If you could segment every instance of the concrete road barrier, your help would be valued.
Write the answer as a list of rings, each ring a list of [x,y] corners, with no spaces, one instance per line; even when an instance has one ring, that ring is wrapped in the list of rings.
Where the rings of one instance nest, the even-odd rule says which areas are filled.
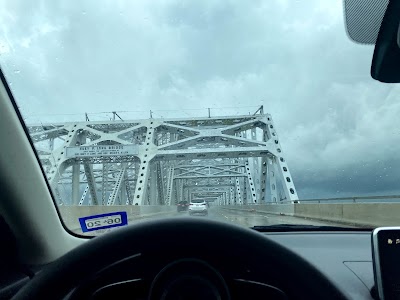
[[[242,205],[222,206],[222,208],[227,209],[241,211],[253,212],[269,214],[283,214],[291,216],[295,215],[294,214],[294,205],[292,204],[281,204],[277,205]]]
[[[316,204],[303,204],[282,204],[260,205],[223,206],[221,208],[260,213],[287,215],[297,217],[340,223],[351,225],[371,227],[390,226],[400,226],[400,203],[344,203],[328,204],[324,203]]]
[[[355,225],[372,227],[389,226],[396,226],[400,225],[400,203],[346,203],[342,204],[295,204],[295,216],[325,220]]]

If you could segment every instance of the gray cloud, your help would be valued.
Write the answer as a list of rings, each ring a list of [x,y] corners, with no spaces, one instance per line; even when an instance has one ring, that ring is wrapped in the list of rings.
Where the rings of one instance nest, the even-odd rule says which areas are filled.
[[[273,116],[285,154],[301,197],[334,196],[352,194],[382,194],[399,193],[399,124],[400,103],[396,98],[400,87],[374,82],[368,74],[374,47],[355,44],[348,39],[344,27],[341,1],[309,1],[305,2],[279,1],[252,1],[251,5],[241,1],[224,1],[208,0],[196,2],[168,1],[151,2],[145,1],[84,1],[72,4],[68,1],[41,1],[35,5],[15,0],[0,7],[0,62],[20,106],[28,122],[77,119],[76,112],[82,120],[84,112],[117,111],[155,111],[154,116],[186,116],[206,115],[206,107],[256,107],[261,104]],[[225,109],[226,114],[248,113],[252,108]],[[162,110],[176,110],[174,114]],[[214,109],[215,113],[225,111]]]

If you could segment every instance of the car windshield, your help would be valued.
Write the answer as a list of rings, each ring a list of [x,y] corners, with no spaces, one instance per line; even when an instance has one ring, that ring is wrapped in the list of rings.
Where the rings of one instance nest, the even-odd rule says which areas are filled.
[[[346,26],[342,0],[322,1],[175,1],[37,1],[9,0],[0,3],[0,65],[28,131],[64,224],[76,234],[98,235],[123,226],[154,218],[208,218],[247,227],[279,224],[304,225],[333,225],[341,227],[372,227],[380,222],[393,225],[399,212],[400,176],[399,85],[375,81],[369,76],[374,45],[357,43],[350,38]],[[207,201],[208,215],[191,215],[188,209],[176,208],[181,201],[199,203]]]

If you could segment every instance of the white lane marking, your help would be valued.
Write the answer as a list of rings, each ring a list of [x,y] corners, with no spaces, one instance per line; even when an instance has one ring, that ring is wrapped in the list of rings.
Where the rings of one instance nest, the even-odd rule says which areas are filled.
[[[218,213],[228,220],[232,222],[234,222],[234,219],[230,219],[225,215],[222,213],[218,212]]]
[[[221,215],[225,217],[227,219],[229,218],[225,215],[221,213]]]
[[[229,218],[226,216],[227,215],[222,214],[221,215],[227,219]]]

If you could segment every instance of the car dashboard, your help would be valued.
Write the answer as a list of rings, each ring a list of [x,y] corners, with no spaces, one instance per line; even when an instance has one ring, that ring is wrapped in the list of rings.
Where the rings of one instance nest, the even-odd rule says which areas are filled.
[[[328,278],[350,299],[373,299],[371,294],[374,284],[371,249],[371,233],[367,231],[355,232],[296,232],[262,233],[268,238],[295,252],[309,262]],[[157,268],[165,263],[161,257],[149,257],[138,255],[134,255],[107,269],[97,278],[81,285],[69,294],[68,299],[107,299],[113,296],[130,294],[130,299],[147,299],[146,291],[150,283],[143,278],[149,278],[151,273],[157,273]],[[244,271],[237,267],[240,263],[232,261],[232,269],[224,269],[221,273],[226,281],[232,294],[232,299],[245,299],[250,296],[254,299],[258,299],[259,294],[263,300],[267,295],[269,299],[287,299],[284,292],[265,282],[260,282],[241,279]],[[193,261],[188,261],[181,266],[181,271],[194,268],[202,272],[200,265]],[[206,295],[201,296],[201,283],[196,293],[198,299],[206,299]],[[179,272],[178,266],[174,272]]]
[[[371,291],[374,285],[374,278],[372,261],[371,242],[371,231],[363,232],[319,232],[311,233],[307,232],[285,233],[265,233],[269,238],[295,252],[313,265],[325,275],[350,299],[374,299],[371,295]]]
[[[371,231],[329,231],[320,231],[318,232],[269,232],[263,233],[264,236],[287,248],[296,253],[310,263],[336,285],[348,299],[374,299],[371,295],[374,283],[371,248]],[[129,296],[129,299],[148,299],[147,293],[152,277],[160,271],[160,266],[164,266],[170,258],[157,257],[143,254],[133,254],[133,255],[107,267],[96,275],[81,283],[64,299],[105,299],[114,298],[119,295]],[[293,295],[286,297],[286,291],[278,289],[268,282],[250,280],[246,276],[244,268],[240,268],[240,258],[227,266],[217,269],[224,278],[233,299],[246,299],[250,297],[254,299],[294,299]],[[209,278],[213,277],[206,268],[202,267],[202,261],[190,260],[180,261],[172,271],[177,273],[192,269],[196,269],[197,274],[203,274]],[[0,299],[9,299],[10,295],[8,286],[1,286],[0,291]],[[207,295],[201,295],[202,286],[200,282],[196,292],[197,299],[207,299]],[[204,260],[214,266],[218,265],[218,261],[213,261],[213,256],[208,256]],[[21,287],[30,280],[26,278],[17,285]],[[216,285],[219,279],[214,277]],[[181,256],[177,255],[177,262]],[[193,290],[187,292],[193,294]],[[268,266],[264,267],[268,270]]]

